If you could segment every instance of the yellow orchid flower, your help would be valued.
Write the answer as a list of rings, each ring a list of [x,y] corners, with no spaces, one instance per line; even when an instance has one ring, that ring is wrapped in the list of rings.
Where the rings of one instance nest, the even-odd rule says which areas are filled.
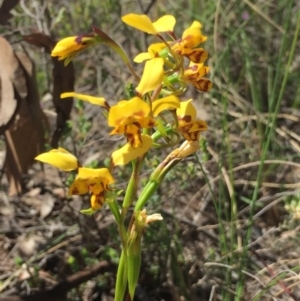
[[[72,195],[85,194],[89,192],[91,193],[91,197],[90,202],[93,210],[101,209],[105,200],[105,191],[109,189],[109,185],[114,183],[115,181],[107,168],[94,169],[90,168],[85,168],[83,167],[78,169],[78,173],[74,181],[69,188],[69,194]]]
[[[114,127],[110,134],[112,135],[117,134],[125,134],[125,135],[133,148],[139,147],[142,145],[140,128],[150,128],[154,126],[155,122],[153,118],[149,117],[150,111],[151,111],[149,105],[144,101],[138,97],[135,97],[127,101],[124,100],[113,106],[110,109],[108,117],[108,122],[109,126]]]
[[[76,55],[81,51],[95,44],[97,40],[93,37],[73,36],[70,37],[67,37],[59,41],[54,48],[51,53],[52,58],[53,57],[58,57],[58,60],[62,60],[66,59],[67,63]]]
[[[69,188],[69,194],[72,195],[91,193],[91,206],[93,210],[100,209],[105,201],[105,191],[109,189],[109,185],[115,182],[114,178],[112,176],[107,168],[95,169],[81,167],[76,157],[61,147],[42,154],[38,155],[35,159],[42,162],[47,163],[65,171],[78,170],[78,173],[74,181]]]
[[[183,32],[182,38],[181,45],[186,48],[192,48],[196,47],[207,40],[207,37],[202,35],[201,28],[202,28],[202,24],[198,21],[194,21],[190,27]]]
[[[43,153],[34,158],[37,160],[44,163],[47,163],[55,167],[64,171],[67,171],[76,170],[80,165],[76,157],[63,148],[59,148],[57,149],[53,149],[48,152]]]
[[[207,129],[207,125],[205,121],[196,119],[196,110],[192,103],[192,102],[191,98],[190,100],[182,102],[181,101],[180,108],[176,110],[176,112],[178,119],[178,130],[183,136],[186,140],[190,142],[194,141],[198,141],[200,136],[200,132],[208,130]]]
[[[190,60],[195,63],[202,63],[207,59],[208,55],[204,49],[200,48],[195,48],[200,44],[206,41],[207,37],[202,35],[201,30],[202,26],[200,22],[194,21],[192,25],[187,29],[184,32],[181,38],[175,42],[172,46],[173,51],[177,54],[186,57]]]
[[[190,122],[194,120],[195,120],[197,112],[196,109],[192,103],[192,99],[190,99],[186,101],[182,101],[180,104],[180,108],[177,109],[176,112],[178,118],[178,122],[179,126],[183,126],[186,125],[186,122]]]
[[[112,153],[112,161],[114,165],[114,166],[121,165],[125,165],[140,156],[147,152],[151,147],[152,145],[152,139],[150,136],[141,134],[141,143],[139,147],[134,148],[130,143],[131,142],[126,143],[124,146],[117,150]]]
[[[122,21],[128,25],[140,30],[149,34],[155,35],[159,35],[159,33],[166,32],[172,32],[176,22],[176,19],[171,15],[166,15],[160,18],[155,22],[152,22],[148,16],[146,15],[142,15],[130,13],[122,17]]]
[[[202,65],[204,64],[197,64],[191,63],[189,67],[184,70],[183,79],[182,77],[183,80],[192,84],[200,91],[206,92],[210,90],[212,86],[212,82],[210,80],[203,78],[209,71],[209,67],[205,66]]]
[[[142,96],[146,94],[146,93],[154,90],[161,85],[164,77],[164,68],[163,70],[164,60],[161,58],[154,58],[148,61],[147,61],[145,65],[143,74],[141,79],[140,82],[136,88],[137,93]]]
[[[90,103],[96,105],[104,107],[108,109],[109,109],[109,106],[105,99],[100,97],[94,97],[89,95],[81,94],[73,92],[66,92],[64,93],[63,93],[59,96],[63,99],[64,98],[74,97],[79,99]]]

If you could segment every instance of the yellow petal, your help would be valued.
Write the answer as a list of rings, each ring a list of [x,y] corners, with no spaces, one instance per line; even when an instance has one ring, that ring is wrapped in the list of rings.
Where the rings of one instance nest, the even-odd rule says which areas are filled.
[[[79,164],[77,158],[73,155],[64,149],[62,148],[57,148],[59,149],[54,149],[48,152],[38,155],[35,159],[44,163],[47,163],[55,167],[65,171],[69,171],[77,169]]]
[[[158,55],[161,51],[167,47],[165,43],[155,43],[151,44],[148,48],[148,52],[152,55],[153,58],[157,56],[158,56]]]
[[[167,31],[173,32],[174,27],[176,22],[176,19],[171,15],[165,15],[157,20],[157,21],[153,23],[154,28],[158,31],[156,32],[169,32]]]
[[[135,62],[138,63],[142,62],[146,60],[152,59],[159,56],[159,54],[162,50],[166,48],[166,44],[164,43],[152,43],[148,48],[148,52],[144,53],[141,53],[137,55],[134,59]]]
[[[147,217],[146,224],[153,223],[151,222],[163,220],[163,218],[161,214],[155,213],[153,214],[152,214],[148,216]]]
[[[72,37],[68,37],[61,40],[57,43],[51,53],[51,56],[55,57],[56,56],[64,56],[69,54],[74,51],[76,51],[80,49],[80,44],[77,42],[76,41],[77,37],[75,36],[70,36]]]
[[[204,76],[209,72],[209,67],[205,66],[202,65],[204,64],[197,64],[191,63],[189,67],[185,69],[183,79],[186,79],[190,81],[197,81]]]
[[[86,181],[88,180],[76,179],[69,187],[68,191],[69,195],[78,195],[85,194],[89,192],[89,183]]]
[[[141,147],[137,148],[133,148],[130,143],[125,144],[123,147],[117,150],[112,153],[112,160],[114,165],[125,165],[131,161],[145,153],[151,148],[152,144],[152,139],[150,136],[146,135],[141,135],[142,145]]]
[[[136,148],[140,148],[142,146],[142,142],[140,130],[139,132],[136,132],[131,134],[126,131],[127,142],[130,143],[131,146],[136,149]]]
[[[108,118],[108,122],[109,126],[113,127],[117,126],[123,121],[131,117],[136,117],[134,116],[141,118],[146,117],[148,116],[150,112],[150,108],[148,104],[144,101],[138,97],[133,97],[133,98],[127,101],[121,101],[117,104],[111,107],[109,113]]]
[[[162,83],[164,75],[164,68],[163,70],[164,60],[161,58],[154,58],[154,59],[147,61],[145,65],[143,74],[140,82],[136,89],[137,92],[142,96],[148,92],[154,90]]]
[[[194,49],[188,48],[181,48],[180,51],[177,51],[178,54],[183,55],[188,58],[191,62],[196,63],[202,63],[206,61],[208,57],[208,53],[202,48],[192,48]]]
[[[187,123],[189,123],[196,119],[196,110],[193,104],[192,103],[192,99],[189,99],[191,100],[181,102],[180,104],[180,108],[176,110],[176,113],[178,117],[178,119],[182,119]]]
[[[207,126],[206,122],[202,120],[197,120],[195,121],[194,121],[190,129],[189,128],[189,133],[201,131],[202,133],[202,131],[206,131],[208,127]]]
[[[158,32],[152,23],[149,17],[145,15],[132,14],[132,13],[122,17],[122,21],[128,25],[140,30],[149,34],[157,35],[159,33]]]
[[[104,98],[89,96],[91,95],[80,94],[73,92],[65,92],[67,93],[63,93],[59,96],[62,98],[75,97],[81,100],[86,101],[92,104],[98,105],[104,107],[106,107],[107,104]]]
[[[81,167],[81,168],[78,169],[78,174],[76,178],[76,180],[78,179],[82,180],[95,179],[99,179],[105,184],[104,186],[114,183],[115,181],[111,174],[107,168],[103,168],[97,169]]]
[[[193,48],[197,46],[201,43],[205,42],[207,39],[207,37],[202,35],[201,30],[202,26],[200,22],[196,21],[194,21],[192,25],[187,29],[184,32],[182,36],[182,40],[184,41],[184,46],[187,48]]]
[[[152,103],[152,106],[153,116],[156,117],[160,114],[159,113],[163,111],[163,110],[167,110],[176,109],[180,107],[180,102],[179,98],[173,95],[171,95],[157,100]]]
[[[150,53],[146,52],[142,53],[141,53],[137,55],[134,59],[134,62],[138,63],[145,62],[143,61],[151,59],[153,58]]]
[[[198,141],[200,136],[200,133],[206,130],[207,130],[207,126],[206,122],[202,120],[198,120],[191,122],[186,122],[188,115],[181,120],[179,120],[179,126],[178,131],[182,134],[184,138],[190,142],[194,141]]]
[[[192,141],[192,142],[185,140],[182,145],[179,147],[178,152],[178,158],[182,159],[196,152],[199,148],[199,142],[197,141]]]
[[[104,199],[102,195],[98,195],[92,194],[91,198],[90,199],[90,203],[93,210],[98,210],[102,208],[104,201]]]
[[[203,92],[207,92],[211,89],[213,84],[212,83],[210,80],[203,78],[204,79],[200,79],[196,81],[191,81],[191,82],[198,90]]]
[[[82,50],[92,45],[95,41],[96,40],[90,37],[84,37],[72,36],[63,39],[58,42],[54,48],[51,53],[51,56],[56,57],[56,56],[60,57],[60,60],[64,59],[75,54],[81,50]]]

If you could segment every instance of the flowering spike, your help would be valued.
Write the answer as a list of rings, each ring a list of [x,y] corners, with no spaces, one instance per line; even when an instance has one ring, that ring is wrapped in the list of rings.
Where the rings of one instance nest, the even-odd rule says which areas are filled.
[[[208,57],[208,53],[200,46],[208,38],[201,33],[201,22],[195,21],[183,33],[178,40],[173,30],[177,20],[171,15],[165,15],[153,23],[147,15],[128,14],[121,18],[128,25],[159,38],[161,43],[155,43],[150,45],[147,52],[140,53],[133,59],[137,63],[145,62],[143,73],[141,77],[136,74],[127,55],[119,44],[99,28],[93,27],[93,33],[89,35],[68,37],[58,42],[52,52],[52,56],[56,56],[66,64],[82,50],[98,43],[106,44],[119,54],[134,76],[137,83],[128,83],[125,89],[126,100],[121,100],[111,107],[104,98],[70,92],[62,93],[60,98],[67,98],[74,97],[105,108],[108,124],[112,129],[109,135],[121,135],[126,138],[127,143],[112,153],[109,169],[105,168],[94,168],[82,167],[75,156],[61,148],[52,150],[35,157],[39,161],[51,164],[65,171],[76,170],[76,178],[69,187],[69,195],[89,194],[91,208],[80,211],[90,215],[99,210],[106,202],[117,223],[123,249],[119,263],[114,301],[122,301],[125,297],[125,293],[129,293],[129,299],[133,300],[140,272],[142,244],[142,237],[148,224],[163,218],[160,214],[147,215],[143,208],[162,183],[169,171],[180,161],[198,150],[200,134],[207,129],[206,121],[197,119],[197,112],[191,100],[181,101],[178,97],[184,93],[190,83],[201,91],[208,91],[213,84],[205,76],[209,71],[209,67],[204,65]],[[186,138],[184,142],[167,156],[152,172],[147,183],[140,189],[140,173],[147,154],[151,147],[157,148],[172,147],[178,144],[182,137]],[[116,166],[128,164],[132,163],[132,173],[127,184],[123,202],[119,204],[115,199],[123,192],[111,186],[116,182],[111,173]],[[129,220],[127,214],[131,211],[133,215]],[[135,203],[133,213],[129,208]],[[169,114],[160,114],[167,110]]]

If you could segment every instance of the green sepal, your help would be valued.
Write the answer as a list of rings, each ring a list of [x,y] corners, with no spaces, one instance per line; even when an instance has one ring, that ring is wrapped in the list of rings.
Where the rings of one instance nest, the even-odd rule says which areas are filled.
[[[156,122],[156,126],[157,130],[161,133],[162,137],[166,137],[167,136],[167,132],[165,127],[162,121],[163,120],[157,119]]]
[[[106,197],[106,202],[108,205],[111,211],[114,216],[117,223],[119,224],[121,220],[120,209],[115,199],[124,191],[122,190],[121,190],[116,193],[113,194],[107,198]],[[109,193],[111,193],[110,191]]]
[[[161,57],[165,59],[166,58],[167,58],[170,52],[168,47],[166,45],[166,48],[162,49],[159,53],[159,57]]]
[[[67,57],[64,61],[64,67],[66,67],[72,60],[74,56],[71,56]]]
[[[93,208],[87,208],[89,209],[84,209],[80,210],[80,213],[91,216],[92,215],[98,210],[91,209]]]
[[[154,142],[158,140],[163,137],[163,133],[159,130],[157,131],[151,135],[151,137]],[[165,135],[168,135],[173,132],[173,129],[171,125],[167,125],[166,127],[165,125],[163,132],[167,134]]]

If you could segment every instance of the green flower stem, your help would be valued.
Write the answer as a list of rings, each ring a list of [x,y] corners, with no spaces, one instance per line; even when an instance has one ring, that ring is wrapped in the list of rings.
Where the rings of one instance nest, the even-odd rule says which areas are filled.
[[[123,301],[124,299],[125,292],[127,287],[128,274],[127,255],[127,250],[125,249],[123,249],[121,255],[118,267],[116,283],[115,292],[115,296],[114,301]]]
[[[163,137],[163,133],[162,133],[158,131],[157,131],[151,135],[151,137],[153,141],[154,142],[158,140]],[[166,134],[168,135],[172,133],[174,133],[174,131],[171,125],[169,125],[164,128],[166,129],[164,129]]]
[[[115,200],[111,200],[113,201],[108,201],[107,203],[118,225],[120,224],[121,219],[120,210],[119,212],[119,207],[116,202]]]
[[[176,158],[171,161],[167,163],[167,166],[163,161],[162,165],[165,165],[165,166],[159,175],[158,179],[157,179],[160,184],[161,184],[164,178],[171,169],[182,160],[178,158]]]
[[[138,159],[132,162],[132,166],[133,168],[132,172],[126,191],[122,206],[122,214],[126,215],[127,209],[129,208],[133,201],[135,197],[137,191],[137,187],[138,183],[139,172],[143,158],[142,159]]]
[[[178,74],[173,75],[175,74],[168,76],[167,78],[168,82],[172,85],[178,83],[179,81]]]
[[[125,292],[127,287],[128,273],[128,260],[127,251],[128,237],[125,226],[124,225],[124,219],[125,215],[123,215],[123,209],[122,211],[122,215],[120,215],[120,222],[118,223],[119,233],[122,243],[122,251],[118,267],[116,283],[115,290],[115,297],[114,301],[123,301],[124,299]]]
[[[161,183],[153,182],[155,181],[151,181],[147,183],[147,184],[144,188],[135,206],[134,212],[140,211],[148,200],[154,193],[158,188],[160,184]]]
[[[165,148],[169,148],[174,146],[178,146],[178,140],[168,143],[163,144],[161,143],[153,143],[152,147],[154,148],[158,148],[160,149]],[[174,137],[179,138],[181,137],[175,133]]]
[[[128,209],[132,203],[135,197],[137,190],[139,171],[142,162],[144,157],[142,157],[132,162],[132,172],[126,191],[124,199],[122,206],[122,211],[118,220],[119,232],[120,237],[122,242],[122,247],[123,247],[118,268],[116,283],[115,292],[115,301],[123,301],[125,293],[127,287],[128,275],[128,245],[127,247],[128,241],[128,237],[126,229],[124,223],[125,217]]]
[[[151,145],[155,148],[172,147],[178,145],[179,141],[180,143],[180,138],[181,138],[179,133],[173,130],[172,126],[168,125],[166,128],[158,119],[157,123],[156,128],[157,129],[155,133],[151,135],[152,141],[153,141],[153,145]],[[160,139],[160,137],[164,139],[166,143],[156,143],[156,141]]]
[[[153,172],[150,177],[150,180],[144,188],[135,206],[134,211],[135,212],[142,210],[146,203],[158,188],[162,182],[167,173],[180,161],[178,158],[177,160],[173,160],[169,162],[162,162]]]
[[[176,110],[172,110],[169,112],[171,112],[173,119],[175,123],[175,126],[174,126],[177,130],[179,126],[178,122],[178,118],[176,112]]]

